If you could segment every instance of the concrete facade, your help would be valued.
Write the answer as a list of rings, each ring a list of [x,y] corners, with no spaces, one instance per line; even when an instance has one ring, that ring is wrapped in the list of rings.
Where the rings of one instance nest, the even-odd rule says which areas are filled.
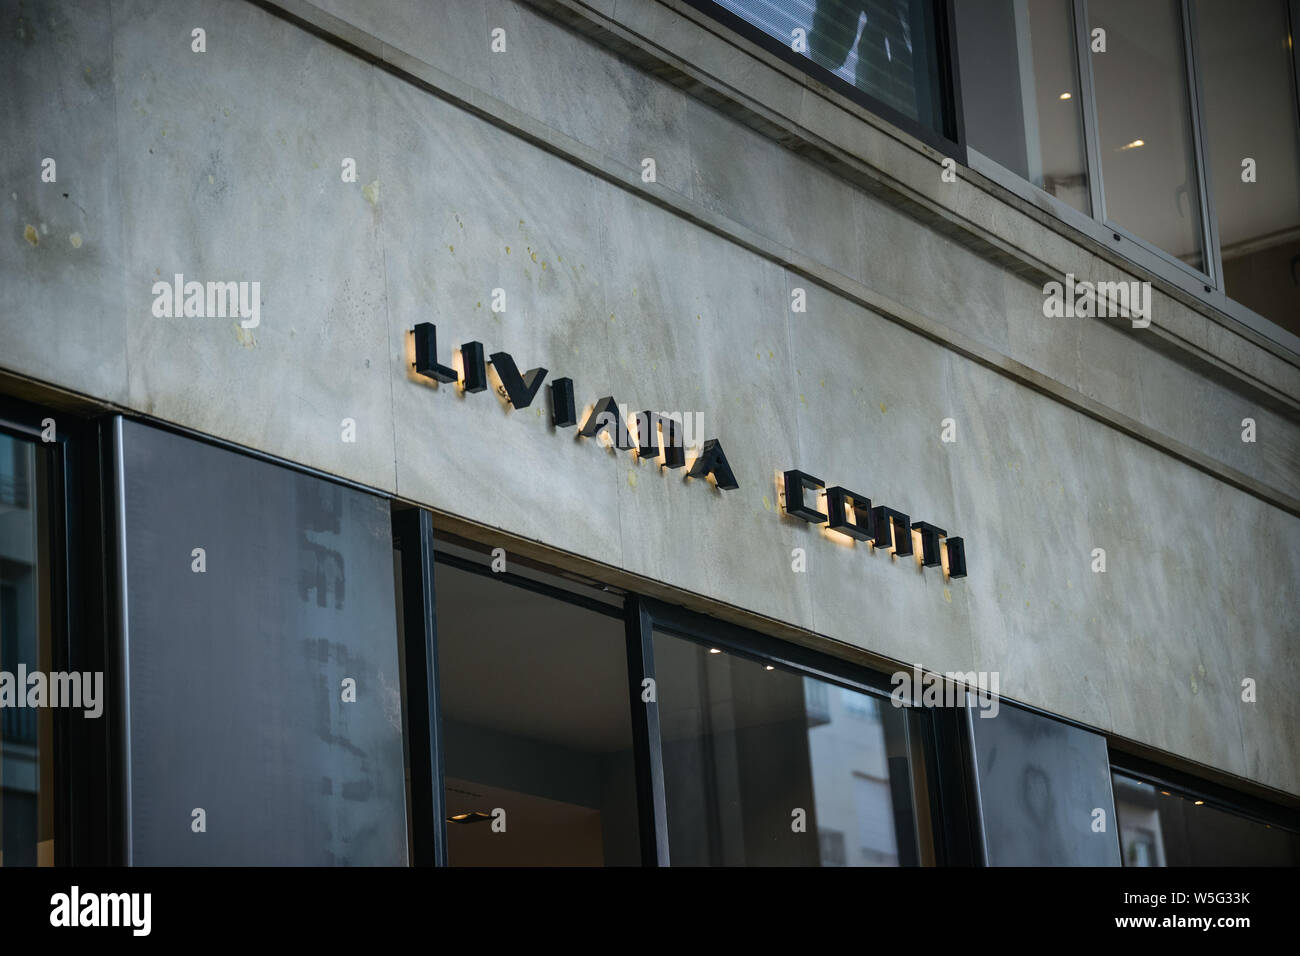
[[[1300,359],[1165,283],[1155,281],[1152,328],[1043,316],[1042,284],[1052,278],[1146,279],[1150,277],[970,170],[944,184],[938,154],[672,1],[371,3],[360,0],[4,2],[0,41],[6,105],[0,117],[5,241],[0,242],[0,367],[15,377],[262,451],[434,509],[458,529],[479,528],[568,565],[834,651],[944,671],[1000,671],[1003,695],[1264,787],[1300,795],[1300,628],[1292,607],[1300,570]],[[579,408],[610,394],[631,408],[703,413],[706,436],[721,439],[741,487],[727,492],[551,427],[543,398],[517,412],[489,392],[468,395],[414,374],[411,327],[435,322],[443,362],[465,340],[574,379]],[[838,539],[781,512],[780,472],[798,467],[965,538],[970,576],[959,581]],[[179,272],[188,279],[261,282],[261,325],[242,329],[237,318],[155,318],[151,286]],[[40,181],[42,158],[57,159],[57,182]],[[1255,419],[1258,442],[1242,442],[1242,419]],[[1106,549],[1106,574],[1092,572],[1093,548]],[[806,549],[807,573],[791,571],[794,548]],[[193,28],[206,30],[206,53],[191,51]],[[343,159],[356,159],[357,182],[341,180]],[[807,312],[792,312],[792,290],[806,290]],[[1257,702],[1240,699],[1245,678],[1258,683]],[[505,29],[506,52],[489,49],[495,27]],[[940,441],[943,419],[954,419],[957,441]],[[656,160],[657,182],[642,182],[645,157]],[[491,311],[494,288],[506,290],[505,312]],[[341,440],[343,419],[356,422],[356,442]]]

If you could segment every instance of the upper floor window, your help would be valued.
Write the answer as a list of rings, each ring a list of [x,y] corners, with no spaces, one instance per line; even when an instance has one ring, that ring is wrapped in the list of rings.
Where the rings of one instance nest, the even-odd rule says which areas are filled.
[[[967,55],[961,57],[961,80],[968,144],[1012,172],[1084,214],[1090,214],[1090,197],[1077,56],[1071,9],[1068,0],[993,0],[975,5],[958,5],[958,32]]]
[[[1217,213],[1217,240],[1221,256],[1223,285],[1228,296],[1300,336],[1300,111],[1297,107],[1295,66],[1286,6],[1279,0],[1235,0],[1231,3],[1202,0],[1196,3],[1198,47],[1212,203]]]
[[[1214,301],[1260,329],[1253,316],[1266,318],[1294,335],[1300,333],[1300,117],[1290,7],[1280,0],[953,0],[966,139],[972,166],[1000,168],[1057,199],[1059,213],[1069,220],[1075,211],[1094,221],[1096,235],[1128,240],[1135,258],[1191,291],[1226,295]]]
[[[946,5],[938,0],[692,0],[696,5],[797,65],[857,99],[886,118],[927,140],[955,143],[957,132],[948,76],[949,53],[946,38]]]

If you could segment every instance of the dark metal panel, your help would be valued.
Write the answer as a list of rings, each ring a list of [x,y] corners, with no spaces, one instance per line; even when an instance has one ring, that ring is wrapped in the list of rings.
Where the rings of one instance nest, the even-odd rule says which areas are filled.
[[[1105,737],[1002,702],[993,717],[989,711],[967,708],[976,771],[975,781],[984,841],[984,859],[990,866],[1120,866],[1118,835]],[[1094,829],[1094,810],[1104,812],[1105,830]]]
[[[123,420],[119,425],[123,603],[128,709],[130,854],[135,864],[405,864],[407,855],[398,653],[389,506],[381,498],[138,423]],[[205,548],[206,572],[192,571],[192,549]],[[342,681],[356,680],[356,702],[343,701]],[[206,812],[206,832],[193,832],[192,811]]]

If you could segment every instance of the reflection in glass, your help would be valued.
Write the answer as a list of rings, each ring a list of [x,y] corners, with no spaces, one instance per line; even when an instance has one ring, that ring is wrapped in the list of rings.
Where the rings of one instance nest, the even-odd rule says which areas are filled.
[[[942,132],[942,109],[935,36],[935,5],[932,0],[716,0],[717,4],[838,77],[930,129]]]
[[[1300,863],[1300,834],[1257,822],[1203,802],[1198,805],[1196,798],[1115,772],[1113,781],[1123,860],[1125,866],[1294,866]]]
[[[1197,0],[1198,50],[1214,204],[1227,295],[1300,335],[1300,140],[1286,5],[1284,0]],[[1246,160],[1253,160],[1253,169],[1245,168]]]
[[[908,749],[907,711],[882,705],[879,699],[725,652],[711,653],[709,648],[656,631],[654,648],[671,860],[674,865],[761,865],[892,866],[917,863],[918,850]]]
[[[622,620],[440,562],[435,577],[449,861],[452,865],[639,865],[640,853],[624,628]]]
[[[0,434],[0,670],[16,683],[19,672],[50,671],[50,625],[45,588],[49,580],[45,535],[47,503],[39,492],[38,472],[46,463],[35,444]],[[0,866],[53,865],[53,763],[51,751],[52,723],[50,710],[11,706],[0,707]],[[15,683],[15,693],[27,692]]]
[[[969,145],[1009,170],[1085,214],[1091,214],[1073,21],[1070,0],[959,0],[955,10],[960,49],[976,53],[960,59],[962,99]]]
[[[1088,6],[1089,28],[1105,30],[1106,52],[1091,52],[1106,217],[1192,267],[1203,269],[1202,224],[1197,173],[1194,157],[1183,33],[1178,0],[1090,0]]]

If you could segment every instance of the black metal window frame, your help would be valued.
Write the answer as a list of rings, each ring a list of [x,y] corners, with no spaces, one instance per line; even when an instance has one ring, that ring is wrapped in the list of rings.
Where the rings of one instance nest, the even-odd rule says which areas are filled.
[[[642,812],[645,865],[670,864],[662,759],[657,704],[639,705],[643,679],[655,677],[653,635],[656,630],[704,646],[725,648],[729,653],[885,701],[893,689],[888,673],[649,597],[629,595],[626,614],[630,689],[634,710],[634,732],[637,736],[639,797],[648,803]],[[957,708],[913,708],[923,756],[929,818],[936,865],[975,865],[979,858],[969,744]]]
[[[435,532],[432,513],[423,508],[397,506],[393,512],[394,545],[400,552],[403,633],[401,637],[406,675],[406,698],[403,702],[410,778],[410,804],[408,810],[413,866],[448,866],[444,757],[438,651],[435,564],[443,564],[578,606],[615,619],[623,618],[625,609],[510,571],[494,572],[487,564],[454,554],[440,547],[450,539]],[[638,792],[638,818],[645,816],[642,795]],[[636,752],[638,784],[641,776],[640,750]],[[635,745],[637,707],[632,707]],[[633,664],[629,653],[629,672]]]
[[[96,720],[75,719],[67,710],[55,710],[55,865],[123,865],[126,861],[127,813],[123,655],[113,583],[118,577],[113,416],[93,418],[0,395],[0,432],[40,443],[45,418],[57,423],[45,488],[50,503],[53,669],[104,672],[107,694],[104,717]],[[624,621],[630,706],[643,866],[668,865],[670,860],[657,706],[641,704],[642,681],[655,676],[653,635],[656,630],[878,698],[890,696],[890,677],[880,670],[646,596],[627,592],[620,606],[512,572],[500,572],[441,548],[457,539],[435,531],[432,512],[388,497],[391,503],[394,543],[400,553],[404,633],[399,638],[407,674],[404,707],[411,786],[408,810],[413,865],[447,865],[434,566],[441,562]],[[982,859],[971,747],[961,708],[916,708],[936,865],[980,865]],[[1105,732],[1110,770],[1203,799],[1210,805],[1270,826],[1300,832],[1300,801],[1287,806],[1196,776],[1194,772],[1136,756]],[[293,469],[294,464],[243,449],[235,449]],[[203,441],[203,436],[172,426],[172,430]]]
[[[934,0],[934,46],[942,130],[932,129],[828,70],[712,0],[684,0],[689,6],[874,114],[966,166],[966,144],[958,78],[958,55],[954,12],[951,0]]]
[[[52,408],[0,394],[0,433],[42,445],[49,457],[43,484],[32,496],[45,495],[49,509],[48,545],[50,562],[51,668],[56,671],[101,672],[104,676],[104,711],[93,720],[66,708],[53,708],[51,741],[54,764],[54,865],[59,866],[118,866],[126,861],[123,732],[123,675],[118,665],[118,635],[111,623],[116,617],[110,582],[116,566],[109,544],[114,538],[111,502],[112,478],[111,443],[106,420],[89,418],[74,411]],[[54,440],[43,441],[46,420],[54,420]]]
[[[407,698],[405,702],[411,792],[412,866],[448,866],[438,659],[437,614],[434,567],[440,563],[566,602],[624,621],[627,668],[627,694],[631,717],[641,859],[642,866],[670,865],[667,812],[657,703],[642,704],[643,681],[655,678],[653,634],[657,630],[701,644],[724,647],[736,655],[881,699],[890,697],[890,680],[887,674],[817,651],[647,597],[628,593],[621,608],[520,574],[492,571],[487,564],[441,550],[431,513],[421,508],[398,508],[393,513],[394,542],[400,552]],[[974,825],[968,740],[956,710],[916,708],[936,864],[969,866],[979,860],[979,842]]]
[[[654,633],[658,631],[857,692],[883,698],[891,695],[890,677],[882,671],[650,597],[628,592],[622,608],[512,572],[493,572],[486,564],[440,550],[439,543],[449,540],[435,531],[431,513],[421,508],[394,511],[395,538],[401,551],[408,698],[407,702],[412,793],[413,865],[447,865],[440,715],[438,711],[437,620],[433,568],[439,562],[624,620],[627,667],[627,690],[632,726],[642,866],[671,865],[661,741],[657,703],[642,704],[643,680],[655,678]],[[923,759],[934,862],[938,866],[985,866],[967,714],[961,708],[915,707]],[[1208,804],[1271,826],[1300,831],[1300,810],[1283,806],[1117,749],[1111,735],[1029,706],[1036,713],[1099,733],[1106,739],[1110,770],[1203,798]],[[419,687],[422,673],[428,689]]]

